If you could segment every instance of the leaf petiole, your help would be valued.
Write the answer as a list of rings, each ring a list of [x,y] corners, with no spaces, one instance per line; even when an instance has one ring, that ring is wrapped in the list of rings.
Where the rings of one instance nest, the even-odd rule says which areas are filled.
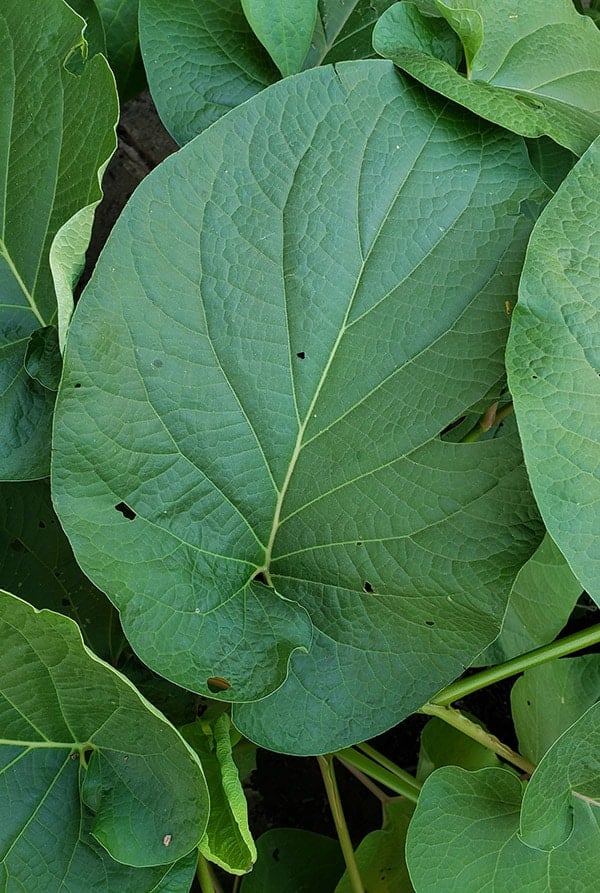
[[[332,754],[316,757],[321,771],[328,799],[335,825],[353,893],[365,893],[344,815],[334,770]]]

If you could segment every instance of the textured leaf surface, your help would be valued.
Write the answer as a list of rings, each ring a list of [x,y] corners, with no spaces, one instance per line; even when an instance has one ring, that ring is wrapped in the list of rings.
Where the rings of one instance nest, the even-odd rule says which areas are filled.
[[[0,484],[0,587],[17,595],[39,609],[46,608],[67,615],[77,622],[87,645],[102,659],[112,662],[122,647],[124,641],[116,610],[104,595],[83,574],[75,560],[69,543],[52,508],[48,480],[30,482]]]
[[[229,716],[223,712],[213,723],[207,723],[204,718],[181,728],[180,732],[200,757],[207,782],[210,798],[210,813],[208,825],[199,849],[206,858],[234,874],[243,874],[250,871],[257,857],[257,852],[248,824],[248,806],[232,751],[231,733],[238,734],[232,729]]]
[[[600,143],[598,139],[570,173],[542,215],[533,234],[521,280],[507,352],[507,370],[531,483],[546,526],[583,586],[597,602],[600,598],[600,446],[600,306],[597,295],[600,278],[600,201],[598,191],[600,175]]]
[[[317,0],[276,0],[272,3],[267,0],[241,0],[244,13],[254,32],[264,46],[284,77],[297,73],[301,69],[303,61],[308,51],[317,18]]]
[[[41,477],[49,473],[50,421],[55,394],[26,374],[25,359],[29,337],[35,330],[56,323],[57,305],[49,262],[49,249],[58,230],[75,212],[100,198],[98,171],[115,147],[114,125],[118,114],[113,78],[105,60],[97,55],[86,64],[80,77],[65,68],[67,58],[81,51],[83,21],[62,0],[33,0],[25,5],[15,0],[6,0],[0,11],[0,182],[0,441],[0,479],[19,480]],[[76,260],[82,263],[85,245]]]
[[[355,853],[360,875],[366,890],[370,893],[413,893],[414,888],[411,883],[404,855],[405,842],[408,826],[414,807],[409,801],[397,799],[389,801],[384,808],[385,819],[383,828],[370,833],[362,840]],[[337,886],[334,893],[353,893],[353,888],[346,871]]]
[[[566,660],[556,660],[527,670],[516,682],[511,691],[511,708],[519,743],[519,751],[535,763],[539,762],[550,747],[585,711],[600,699],[600,658],[596,653]]]
[[[140,40],[152,96],[164,124],[179,144],[183,145],[232,108],[242,103],[279,79],[279,72],[248,23],[239,0],[173,0],[167,5],[161,0],[140,0]],[[368,58],[374,55],[371,39],[374,22],[393,0],[320,0],[314,34],[302,68],[308,68],[334,61]]]
[[[503,301],[514,290],[533,213],[546,194],[529,163],[522,141],[443,106],[384,62],[359,62],[312,70],[275,86],[232,112],[146,179],[115,229],[73,322],[55,429],[54,491],[57,509],[84,570],[118,605],[126,635],[146,664],[187,688],[242,703],[264,697],[283,683],[294,651],[288,688],[237,717],[248,737],[271,747],[309,752],[328,751],[370,736],[411,712],[460,672],[496,634],[514,576],[537,543],[540,530],[515,434],[476,444],[443,443],[437,434],[503,376],[507,319]]]
[[[500,635],[476,660],[476,665],[486,665],[497,664],[553,641],[566,624],[573,609],[582,592],[582,587],[548,533],[534,554],[518,573],[512,588]]]
[[[105,33],[108,58],[117,81],[120,95],[123,101],[132,97],[145,88],[145,75],[139,45],[138,24],[139,0],[95,0],[101,16]]]
[[[116,860],[130,866],[166,865],[188,854],[197,844],[207,821],[208,801],[205,782],[198,760],[172,726],[142,699],[130,683],[84,648],[77,626],[68,618],[46,611],[40,612],[3,591],[0,595],[0,622],[2,641],[0,699],[2,806],[2,863],[0,874],[3,884],[19,882],[21,889],[32,889],[32,876],[41,890],[85,889],[91,886],[90,875],[102,886],[107,862],[95,840]]]
[[[573,830],[568,842],[549,853],[525,845],[519,838],[519,816],[523,786],[515,774],[503,769],[485,769],[472,773],[459,768],[449,767],[437,770],[424,784],[407,836],[407,862],[416,893],[462,893],[475,890],[487,893],[509,893],[512,889],[529,893],[561,893],[568,890],[594,893],[600,868],[600,810],[577,798],[573,799]],[[551,787],[545,794],[553,796]]]
[[[436,0],[436,7],[449,25],[443,38],[444,28],[439,19],[422,14],[417,3],[395,3],[379,21],[373,35],[374,47],[380,55],[389,58],[427,86],[482,116],[524,136],[537,137],[545,134],[580,156],[600,132],[600,34],[590,18],[578,14],[570,0],[532,0],[524,5],[509,0]],[[456,71],[456,66],[438,50],[452,40],[450,28],[458,35],[463,46],[467,70],[466,76]]]
[[[333,893],[336,884],[344,869],[343,857],[337,841],[316,833],[294,829],[278,829],[265,832],[257,841],[258,859],[252,873],[242,878],[241,893],[313,893],[317,890],[321,893]]]

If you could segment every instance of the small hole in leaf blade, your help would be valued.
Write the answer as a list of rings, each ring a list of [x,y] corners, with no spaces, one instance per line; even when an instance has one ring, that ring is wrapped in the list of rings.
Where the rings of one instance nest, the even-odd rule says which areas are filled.
[[[120,502],[113,507],[127,519],[129,520],[133,520],[136,518],[136,514],[125,502]]]
[[[425,623],[427,626],[431,626],[430,627],[435,625],[435,621],[431,620],[426,620]]]
[[[363,585],[363,590],[368,593],[373,593],[374,591],[372,584],[368,581],[365,581]]]
[[[306,355],[304,351],[301,351],[296,354],[296,356],[300,359],[304,359]]]

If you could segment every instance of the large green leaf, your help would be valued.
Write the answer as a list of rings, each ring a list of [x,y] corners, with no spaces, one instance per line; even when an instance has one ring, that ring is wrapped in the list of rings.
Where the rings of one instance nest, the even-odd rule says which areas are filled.
[[[141,658],[155,670],[190,689],[241,703],[265,697],[290,677],[280,694],[235,714],[248,737],[276,749],[322,753],[362,739],[395,723],[455,677],[497,634],[512,581],[541,536],[516,433],[473,444],[443,442],[437,434],[503,376],[507,318],[503,302],[513,291],[537,205],[546,195],[520,139],[456,112],[398,74],[389,62],[358,62],[317,69],[281,82],[235,110],[167,161],[142,184],[114,230],[74,318],[57,409],[53,469],[54,503],[83,569],[118,606],[126,635]]]
[[[102,659],[113,662],[123,647],[124,639],[115,609],[108,600],[84,575],[75,561],[70,545],[61,528],[52,506],[48,480],[0,484],[0,588],[13,592],[37,608],[47,608],[67,615],[77,622],[87,645]]]
[[[333,893],[336,883],[345,868],[340,848],[337,841],[314,832],[292,829],[278,829],[267,831],[257,840],[258,860],[253,872],[242,879],[241,893],[316,893]]]
[[[546,209],[534,231],[524,267],[507,350],[507,370],[531,483],[546,526],[583,586],[597,602],[600,598],[600,543],[598,519],[600,496],[599,434],[600,430],[600,314],[598,307],[598,282],[600,278],[600,200],[598,190],[600,178],[600,143],[598,139],[570,173]]]
[[[516,682],[511,691],[511,708],[519,743],[520,752],[533,762],[539,762],[550,747],[585,711],[600,699],[600,657],[596,653],[570,659],[557,660],[529,669]]]
[[[515,774],[503,769],[488,768],[472,773],[460,768],[449,767],[438,770],[425,782],[408,832],[406,853],[410,874],[417,893],[462,893],[474,891],[489,893],[507,893],[526,890],[530,893],[564,893],[577,890],[583,893],[595,893],[600,866],[600,810],[579,798],[572,798],[572,835],[566,843],[548,852],[528,846],[519,839],[519,823],[523,784]],[[551,784],[543,790],[547,799],[553,796],[553,788]],[[599,742],[596,732],[596,753]]]
[[[105,33],[108,58],[115,75],[122,100],[133,97],[145,87],[145,74],[140,51],[138,29],[139,0],[94,0],[100,13]],[[168,9],[175,5],[169,1]]]
[[[0,436],[0,480],[25,480],[48,475],[51,414],[55,394],[27,374],[25,364],[29,335],[57,322],[57,304],[49,261],[50,248],[57,231],[80,209],[96,202],[100,198],[99,172],[115,146],[114,127],[118,113],[113,77],[104,58],[98,55],[88,61],[79,77],[65,67],[66,60],[82,51],[83,20],[60,0],[32,0],[25,5],[17,0],[5,0],[0,11]],[[85,247],[71,262],[82,264]]]
[[[248,806],[232,751],[232,727],[227,713],[221,713],[214,722],[207,722],[204,717],[181,728],[180,732],[200,757],[209,789],[211,807],[208,825],[199,849],[206,858],[234,874],[243,874],[250,871],[257,857],[257,852],[248,824]]]
[[[566,624],[573,609],[583,589],[551,537],[547,534],[536,551],[518,573],[512,588],[500,635],[476,660],[476,665],[486,665],[497,664],[553,641]]]
[[[164,125],[180,145],[187,142],[232,108],[240,104],[280,78],[278,70],[250,27],[242,9],[241,0],[171,0],[168,5],[161,0],[140,0],[140,40],[151,92]],[[375,20],[394,0],[319,0],[316,24],[311,44],[302,67],[309,68],[328,62],[372,57],[371,35]]]
[[[590,19],[577,13],[571,0],[528,0],[526,4],[504,0],[435,0],[441,19],[423,14],[417,3],[395,3],[379,21],[373,34],[374,48],[431,88],[482,116],[524,136],[537,137],[545,134],[580,156],[600,132],[600,33]],[[459,73],[445,51],[454,33],[461,39],[466,62],[466,75]]]
[[[86,649],[74,621],[49,611],[40,612],[5,592],[0,592],[0,628],[3,647],[0,659],[0,738],[2,801],[0,880],[11,889],[30,889],[33,875],[39,888],[49,891],[104,888],[106,871],[114,871],[102,848],[121,864],[138,867],[167,865],[193,851],[206,827],[209,799],[198,759],[172,726],[145,701],[127,680]],[[155,883],[163,874],[142,874],[140,886],[128,889],[147,889],[145,877]]]
[[[241,0],[243,10],[252,29],[271,57],[284,77],[297,73],[301,69],[303,61],[308,52],[317,19],[317,0],[277,0],[273,2],[266,0]]]

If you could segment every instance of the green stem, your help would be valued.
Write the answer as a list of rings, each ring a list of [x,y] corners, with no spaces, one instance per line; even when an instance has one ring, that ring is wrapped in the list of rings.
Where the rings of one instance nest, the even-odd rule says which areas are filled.
[[[393,761],[386,757],[369,744],[363,742],[356,747],[371,759],[393,774],[399,779],[407,784],[411,787],[418,793],[420,792],[421,784],[409,773],[397,766]]]
[[[321,771],[331,810],[347,870],[350,883],[353,893],[365,893],[363,885],[358,868],[344,815],[337,785],[333,763],[333,754],[318,756],[317,760]]]
[[[215,893],[215,890],[207,861],[200,851],[198,854],[197,869],[197,877],[202,893]]]
[[[427,703],[421,708],[419,712],[438,718],[484,746],[517,767],[526,774],[531,775],[535,769],[535,765],[503,743],[495,736],[489,733],[479,725],[466,717],[459,711],[451,707]]]
[[[390,795],[384,793],[379,786],[374,783],[367,775],[348,762],[336,755],[336,757],[339,761],[346,769],[350,773],[370,792],[378,799],[383,807],[391,799]]]
[[[357,769],[395,793],[415,803],[417,802],[421,785],[417,780],[393,764],[395,771],[391,771],[353,748],[348,748],[335,753],[335,757],[353,766]]]
[[[435,705],[446,706],[479,690],[524,671],[530,668],[555,659],[567,656],[577,651],[600,642],[600,623],[583,631],[575,633],[531,651],[496,666],[488,668],[463,679],[459,679],[441,691],[430,700],[430,704]]]
[[[494,426],[500,424],[501,421],[514,411],[514,407],[512,402],[505,405],[498,410],[498,402],[494,402],[481,417],[473,428],[462,438],[461,443],[467,443],[474,442],[480,439],[480,437]]]

